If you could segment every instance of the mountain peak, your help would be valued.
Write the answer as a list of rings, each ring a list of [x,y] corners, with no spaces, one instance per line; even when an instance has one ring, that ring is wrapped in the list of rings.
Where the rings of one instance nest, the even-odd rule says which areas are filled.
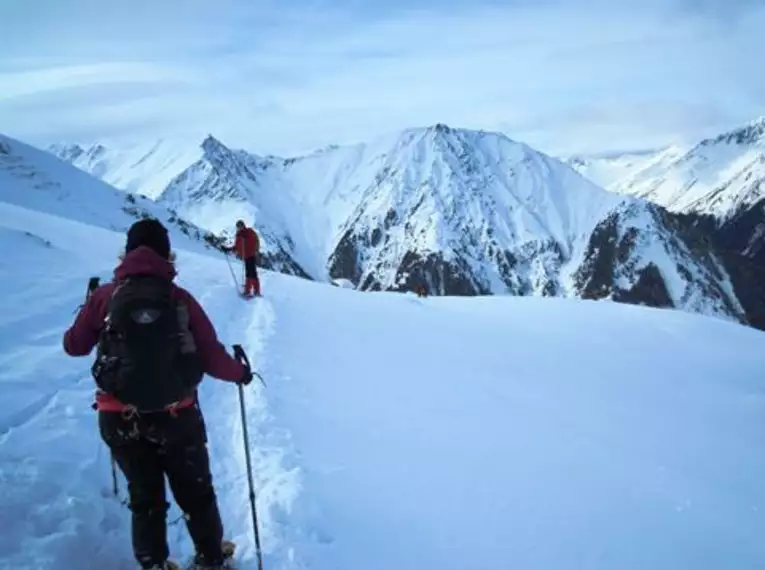
[[[431,126],[426,130],[433,132],[438,133],[450,134],[456,130],[443,123],[437,123]]]
[[[402,133],[409,134],[431,134],[436,136],[445,135],[457,135],[476,136],[493,135],[503,137],[502,133],[481,130],[457,127],[453,127],[441,122],[430,125],[405,129]]]
[[[701,145],[704,146],[721,143],[743,145],[753,145],[758,143],[765,144],[765,115],[752,121],[741,127],[722,134],[714,138],[702,141]]]
[[[200,145],[202,149],[206,155],[218,155],[222,153],[228,153],[232,151],[229,148],[211,134],[208,134],[207,136]]]

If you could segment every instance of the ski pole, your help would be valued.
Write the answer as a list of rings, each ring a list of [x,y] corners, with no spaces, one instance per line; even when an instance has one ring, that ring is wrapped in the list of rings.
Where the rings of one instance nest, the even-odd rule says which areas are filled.
[[[110,453],[111,457],[111,466],[113,489],[113,493],[115,498],[119,499],[119,494],[118,481],[116,469],[116,461],[113,453]]]
[[[236,289],[239,291],[239,284],[229,258],[227,254],[225,254],[226,260],[234,281]]]
[[[244,402],[244,392],[242,384],[238,384],[239,398],[246,462],[249,487],[249,495],[251,507],[256,548],[256,552],[258,559],[258,569],[263,570],[262,557],[258,525],[255,494],[249,446],[249,440],[247,426],[246,412]],[[234,345],[234,353],[236,358],[244,365],[251,370],[249,361],[241,345]]]

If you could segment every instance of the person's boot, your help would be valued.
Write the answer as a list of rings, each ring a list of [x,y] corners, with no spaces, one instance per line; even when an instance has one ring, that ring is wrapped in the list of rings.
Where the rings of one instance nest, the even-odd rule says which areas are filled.
[[[246,278],[246,285],[248,292],[248,296],[258,296],[260,295],[258,279],[256,278]]]
[[[236,547],[234,543],[225,539],[222,543],[222,558],[212,560],[205,558],[206,557],[198,552],[195,556],[191,568],[194,570],[225,570],[230,568],[230,562],[235,552]]]
[[[193,563],[190,568],[194,570],[225,570],[226,568],[224,559],[216,560],[209,560],[200,554],[196,554],[194,558]]]

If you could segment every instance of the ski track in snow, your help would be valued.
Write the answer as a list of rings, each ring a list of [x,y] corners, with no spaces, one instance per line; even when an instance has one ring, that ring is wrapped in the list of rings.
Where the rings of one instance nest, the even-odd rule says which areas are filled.
[[[124,503],[127,485],[119,474],[119,497],[113,497],[109,453],[98,434],[97,415],[91,408],[94,386],[88,370],[93,358],[73,359],[62,355],[61,336],[74,318],[73,311],[81,302],[73,292],[83,290],[88,277],[60,270],[47,275],[47,283],[35,285],[35,272],[5,288],[6,300],[20,299],[18,314],[7,310],[0,322],[0,388],[3,394],[14,394],[14,406],[0,412],[0,540],[0,567],[18,570],[62,570],[77,567],[135,569],[130,546],[130,514]],[[263,389],[256,379],[245,391],[263,549],[269,568],[296,569],[300,567],[289,538],[288,512],[299,491],[298,473],[293,464],[287,468],[289,433],[272,426]],[[235,385],[206,378],[201,389],[201,401],[207,425],[212,467],[227,536],[238,543],[239,569],[256,568],[238,396]],[[209,313],[224,344],[243,343],[256,369],[267,378],[270,372],[267,346],[275,315],[267,299],[239,302],[224,263],[218,261],[199,270],[203,286],[190,288]],[[193,551],[189,536],[169,491],[168,538],[172,557],[185,562]],[[51,286],[64,294],[53,301],[38,289]],[[25,313],[34,297],[40,300],[32,313]],[[99,274],[108,277],[112,266],[107,264]],[[45,553],[30,559],[29,552]]]
[[[276,569],[302,569],[289,534],[296,524],[289,517],[290,510],[300,491],[299,472],[290,451],[289,432],[277,425],[268,410],[268,391],[257,377],[244,390],[245,405],[262,551],[266,567]],[[238,544],[238,568],[256,568],[256,553],[254,541],[238,390],[233,388],[222,390],[208,386],[202,387],[201,400],[211,443],[211,453],[214,458],[213,471],[227,537]],[[269,339],[273,332],[275,319],[274,309],[267,297],[232,304],[236,314],[231,314],[226,327],[221,328],[234,343],[239,337],[253,367],[266,381],[279,382],[268,351]],[[231,287],[221,289],[209,289],[200,299],[204,307],[231,306],[230,298],[239,298]],[[191,544],[184,531],[177,539],[182,551],[189,551]],[[261,276],[263,286],[267,288],[267,279]]]

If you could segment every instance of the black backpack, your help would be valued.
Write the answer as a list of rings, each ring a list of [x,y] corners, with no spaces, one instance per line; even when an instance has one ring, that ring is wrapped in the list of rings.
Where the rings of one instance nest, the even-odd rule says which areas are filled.
[[[156,411],[164,409],[192,395],[203,378],[204,372],[194,339],[188,327],[189,318],[187,305],[174,297],[170,280],[151,276],[132,276],[116,285],[109,303],[106,318],[99,337],[97,356],[92,368],[93,377],[100,389],[139,411]]]

